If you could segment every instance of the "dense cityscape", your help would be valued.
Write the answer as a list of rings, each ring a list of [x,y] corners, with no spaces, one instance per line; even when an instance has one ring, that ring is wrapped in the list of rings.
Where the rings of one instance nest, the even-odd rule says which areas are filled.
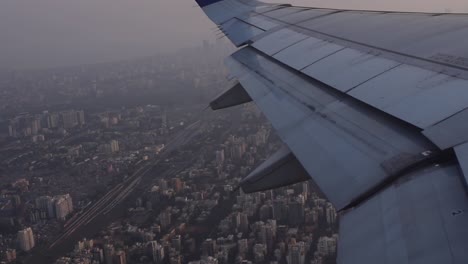
[[[0,180],[0,245],[1,263],[102,263],[110,264],[137,263],[261,263],[316,264],[335,263],[337,239],[337,213],[312,182],[305,182],[274,190],[247,194],[237,187],[242,179],[281,147],[281,142],[268,122],[252,103],[230,109],[213,112],[205,108],[211,99],[232,84],[223,65],[223,58],[233,50],[222,39],[214,43],[204,42],[199,48],[184,50],[177,54],[169,54],[118,62],[57,69],[29,71],[5,71],[0,73]]]

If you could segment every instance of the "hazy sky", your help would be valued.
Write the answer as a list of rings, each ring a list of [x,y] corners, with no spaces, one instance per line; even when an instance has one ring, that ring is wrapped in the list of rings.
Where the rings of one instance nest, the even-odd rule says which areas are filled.
[[[160,52],[171,52],[181,48],[200,45],[203,39],[215,40],[214,25],[206,18],[193,0],[0,0],[0,68],[40,68],[92,63],[117,60],[150,55]],[[454,12],[468,12],[468,2],[464,0],[447,0],[443,1],[427,0],[332,0],[325,1],[303,0],[286,0],[281,3],[289,2],[297,5],[360,9],[375,9],[442,12],[448,9]]]

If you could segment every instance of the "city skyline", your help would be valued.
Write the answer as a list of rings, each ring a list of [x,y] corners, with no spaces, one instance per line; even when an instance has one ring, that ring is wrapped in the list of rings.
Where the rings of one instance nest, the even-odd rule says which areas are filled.
[[[51,68],[116,61],[149,56],[161,53],[173,53],[185,48],[193,48],[204,40],[214,41],[219,37],[215,26],[203,14],[194,1],[184,0],[160,0],[156,1],[144,0],[135,1],[115,0],[94,1],[90,0],[74,1],[44,0],[38,1],[26,0],[0,1],[0,34],[3,40],[0,50],[0,69],[26,69]],[[305,0],[295,0],[291,4],[306,6],[352,9],[439,12],[468,12],[465,1],[461,0],[437,1],[416,0],[410,1],[383,1],[357,0],[349,1],[335,0],[331,1]],[[278,1],[268,0],[273,3]]]
[[[3,109],[0,130],[1,180],[3,197],[0,201],[0,227],[4,235],[0,240],[1,258],[9,263],[67,263],[73,261],[101,263],[138,263],[146,261],[153,263],[230,263],[236,259],[245,263],[271,260],[301,264],[308,260],[334,259],[336,248],[336,211],[307,184],[251,195],[234,190],[242,179],[281,146],[267,121],[252,104],[233,111],[209,112],[203,111],[208,100],[231,83],[225,76],[222,59],[232,48],[223,41],[212,43],[207,42],[182,54],[71,68],[22,73],[2,79],[9,92]],[[177,92],[191,90],[194,96],[188,96],[184,103],[170,104],[137,98],[131,103],[127,102],[132,94],[147,97],[153,93],[167,101]],[[24,87],[25,80],[40,95],[46,90],[55,92],[48,96],[27,96]],[[58,91],[68,102],[51,108],[51,96]],[[108,103],[110,97],[122,98],[123,104]],[[86,100],[106,102],[100,107],[87,104]],[[39,107],[35,111],[26,107],[33,103]],[[209,226],[216,226],[216,232],[210,230]],[[314,234],[324,238],[313,240]]]
[[[468,6],[461,0],[440,1],[292,0],[291,5],[266,3],[253,0],[136,0],[68,1],[52,0],[21,0],[0,2],[0,36],[5,40],[0,50],[0,264],[278,264],[431,263],[464,263],[467,258],[467,211],[468,139],[465,122],[468,111],[468,57],[465,44],[468,40]]]

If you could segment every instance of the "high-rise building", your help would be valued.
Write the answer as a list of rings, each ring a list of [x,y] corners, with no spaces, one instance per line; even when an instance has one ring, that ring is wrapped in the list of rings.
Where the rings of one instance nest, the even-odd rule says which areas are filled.
[[[4,257],[7,263],[10,262],[14,262],[16,259],[16,250],[14,249],[8,249],[5,251],[5,255]]]
[[[245,213],[239,213],[239,221],[237,225],[238,231],[245,233],[247,233],[249,230],[249,224],[248,215]]]
[[[32,229],[28,227],[28,228],[21,230],[18,233],[18,241],[20,249],[24,251],[28,251],[32,249],[35,245],[35,242],[33,233]]]
[[[92,256],[93,261],[97,261],[99,263],[104,263],[104,253],[102,249],[96,247],[92,249],[92,254],[93,258]]]
[[[85,115],[83,110],[78,111],[76,113],[77,117],[78,125],[84,125],[85,123]]]
[[[256,225],[256,233],[257,241],[263,244],[266,244],[267,242],[267,237],[265,224],[262,222],[257,222]]]
[[[121,250],[120,250],[116,252],[114,258],[114,264],[125,264],[127,263],[126,256],[126,255],[125,251]]]
[[[258,146],[266,144],[267,141],[269,136],[269,130],[265,129],[266,128],[261,128],[256,134],[256,145]]]
[[[60,220],[64,220],[73,210],[73,204],[71,196],[68,194],[63,195],[58,195],[53,197],[47,196],[41,196],[36,198],[35,202],[36,208],[40,210],[42,215],[42,212],[46,213],[49,218],[56,218]]]
[[[280,261],[281,260],[283,255],[280,249],[279,250],[278,248],[274,250],[273,255],[275,257],[276,261]]]
[[[190,239],[185,238],[183,241],[184,247],[184,252],[187,252],[191,254],[195,253],[197,251],[196,244],[196,240],[193,238],[188,238]]]
[[[12,123],[10,123],[8,127],[9,135],[11,137],[18,137],[18,133],[17,129],[16,124]]]
[[[107,244],[105,245],[104,246],[104,255],[105,263],[108,264],[113,264],[114,254],[115,256],[115,250],[113,245],[111,244]]]
[[[172,238],[172,246],[176,251],[181,252],[182,248],[182,240],[180,235],[177,235]]]
[[[260,220],[266,221],[267,220],[272,218],[273,216],[273,206],[272,208],[271,204],[265,204],[261,206],[259,210],[259,214]]]
[[[31,139],[33,143],[41,142],[45,141],[45,136],[43,135],[33,135]]]
[[[268,251],[269,253],[273,248],[273,246],[276,235],[276,224],[275,222],[273,226],[270,222],[266,224],[265,225],[265,229],[266,243]],[[275,221],[274,219],[273,221]]]
[[[110,143],[110,152],[113,153],[118,152],[119,150],[119,142],[116,140],[111,140]]]
[[[181,178],[173,178],[172,183],[173,183],[173,187],[176,192],[178,192],[182,191],[183,187],[183,183],[184,184],[180,179]]]
[[[62,121],[63,128],[67,129],[75,127],[77,125],[78,125],[77,115],[75,111],[74,110],[70,110],[68,111],[60,112]]]
[[[164,247],[156,241],[152,241],[148,243],[150,243],[152,255],[153,261],[155,263],[162,263],[164,259],[165,255]]]
[[[59,121],[60,119],[58,114],[54,113],[51,113],[47,115],[46,119],[47,127],[50,128],[57,128],[59,125]]]
[[[269,219],[268,221],[267,219],[267,223],[270,227],[271,226],[272,231],[274,236],[276,236],[277,222],[277,221],[273,219]]]
[[[216,152],[216,164],[218,165],[222,165],[224,162],[225,158],[224,153],[224,149],[222,149],[217,151]]]
[[[253,248],[253,252],[254,258],[256,263],[260,263],[264,261],[265,260],[265,256],[267,253],[267,248],[265,244],[255,244]]]
[[[39,130],[40,132],[41,126],[40,119],[38,118],[33,118],[31,121],[31,133],[34,135],[38,134]]]
[[[309,184],[306,180],[305,182],[301,182],[294,185],[293,187],[295,194],[302,195],[302,196],[307,197],[309,188]]]
[[[286,257],[287,261],[288,264],[304,264],[305,262],[305,258],[306,254],[305,249],[305,243],[301,241],[302,242],[296,243],[294,242],[288,245],[288,253]]]
[[[244,256],[248,253],[248,240],[246,239],[242,239],[238,240],[238,249],[239,255]]]
[[[331,255],[336,253],[337,242],[338,236],[336,235],[334,235],[330,237],[320,237],[317,244],[317,251],[319,255],[324,256]]]
[[[288,226],[284,225],[278,225],[277,228],[276,236],[278,239],[278,240],[282,241],[286,240],[287,236],[288,228]]]
[[[162,228],[164,229],[168,228],[171,224],[171,212],[167,210],[163,212],[159,215],[159,217],[160,223]]]
[[[238,228],[240,224],[240,212],[236,212],[234,213],[233,213],[231,217],[232,217],[231,221],[234,228]]]
[[[84,250],[84,242],[82,241],[78,241],[76,245],[75,246],[75,251],[80,251]]]
[[[281,198],[279,198],[273,201],[273,212],[274,218],[278,221],[282,222],[287,219],[288,211],[287,205],[285,200]]]
[[[54,197],[55,213],[56,218],[59,220],[64,220],[73,210],[73,205],[71,196],[68,194],[64,194],[66,195],[62,195]]]
[[[168,185],[166,180],[162,179],[160,179],[159,182],[159,186],[162,191],[164,191],[168,189]]]
[[[293,226],[296,226],[304,222],[304,211],[303,204],[296,201],[294,201],[290,203],[288,209],[288,223]]]
[[[40,210],[41,212],[45,212],[49,218],[55,218],[55,209],[54,200],[52,197],[48,196],[41,196],[37,198],[36,198],[35,202],[36,208]]]
[[[203,255],[206,256],[214,256],[214,255],[217,250],[216,241],[210,238],[208,238],[203,242],[202,247]]]
[[[84,243],[84,247],[87,249],[92,249],[94,245],[94,241],[93,239],[87,240],[89,239],[84,238],[83,243]]]
[[[238,160],[240,160],[243,156],[246,150],[246,143],[245,143],[243,138],[237,138],[232,144],[230,150],[230,155],[233,159]]]
[[[180,255],[174,255],[170,257],[170,259],[169,263],[172,264],[182,264],[182,259]]]
[[[332,225],[336,223],[336,218],[337,216],[336,211],[332,204],[330,203],[328,203],[325,211],[326,215],[327,224]]]

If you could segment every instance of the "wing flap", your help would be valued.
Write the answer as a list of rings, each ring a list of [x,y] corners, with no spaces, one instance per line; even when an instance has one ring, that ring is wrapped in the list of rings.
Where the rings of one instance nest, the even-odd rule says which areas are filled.
[[[241,20],[236,18],[233,18],[222,24],[223,31],[226,35],[236,46],[240,46],[244,45],[247,41],[256,36],[261,34],[265,31],[258,27],[252,25]]]
[[[301,34],[295,31],[285,28],[283,28],[268,35],[255,42],[252,46],[269,55],[273,55],[282,49],[295,43],[307,38],[307,35]]]
[[[367,107],[358,101],[331,88],[315,84],[258,53],[255,49],[247,47],[235,53],[228,61],[228,67],[272,123],[281,138],[288,146],[322,190],[338,209],[343,208],[359,197],[409,165],[420,159],[425,159],[423,153],[428,150],[433,150],[434,146],[415,129]],[[341,186],[348,186],[344,190]]]
[[[301,70],[308,66],[344,49],[346,47],[325,40],[317,39],[319,38],[310,37],[293,45],[282,50],[273,56],[275,58],[293,68],[297,70]],[[307,54],[307,56],[303,55]]]
[[[338,263],[419,263],[423,264],[452,263],[464,263],[468,257],[466,249],[468,245],[468,227],[466,223],[468,219],[468,202],[457,166],[452,165],[442,166],[437,165],[432,167],[420,170],[402,178],[394,184],[361,205],[343,214],[340,219],[340,240],[338,246]]]
[[[354,49],[346,48],[335,53],[303,69],[303,73],[331,86],[343,92],[347,92],[357,86],[369,80],[382,73],[400,65],[398,62],[377,56],[377,54],[365,53]]]
[[[450,76],[445,74],[419,68],[414,66],[404,65],[400,65],[360,85],[348,92],[352,96],[357,98],[375,107],[421,128],[426,128],[462,110],[468,106],[468,81]]]
[[[468,143],[464,143],[464,144],[459,145],[454,148],[462,173],[463,173],[465,186],[468,187]]]
[[[447,149],[463,143],[468,141],[468,122],[466,122],[468,119],[468,109],[466,109],[424,130],[423,134],[427,137],[433,142],[441,149]]]
[[[307,10],[307,8],[293,7],[285,7],[283,8],[277,9],[266,12],[263,12],[262,14],[268,17],[274,18],[276,19],[296,13],[306,10]]]
[[[273,13],[264,13],[264,15],[269,17],[272,18],[280,20],[285,23],[290,24],[295,24],[306,21],[313,20],[313,19],[332,14],[337,12],[336,10],[322,9],[313,9],[315,8],[310,9],[306,9],[299,12],[295,12],[284,16],[279,16]]]

